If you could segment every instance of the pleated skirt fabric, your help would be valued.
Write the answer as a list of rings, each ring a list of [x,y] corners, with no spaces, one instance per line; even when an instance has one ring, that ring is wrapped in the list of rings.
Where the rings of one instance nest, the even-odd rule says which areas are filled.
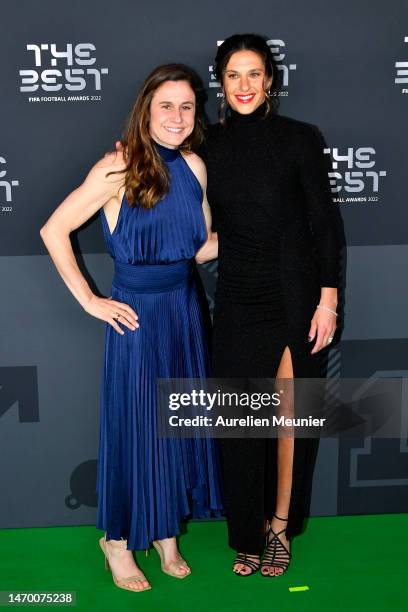
[[[97,528],[105,530],[108,539],[126,539],[128,550],[146,550],[153,540],[171,537],[180,533],[180,522],[186,518],[207,518],[220,515],[222,508],[218,447],[213,439],[189,439],[161,438],[157,436],[157,378],[203,378],[209,375],[209,358],[205,328],[194,272],[190,260],[167,265],[138,266],[117,262],[112,289],[112,299],[129,304],[138,314],[140,327],[133,331],[122,325],[124,336],[118,334],[111,325],[106,324],[104,363],[101,390],[101,404],[97,488],[98,497]]]

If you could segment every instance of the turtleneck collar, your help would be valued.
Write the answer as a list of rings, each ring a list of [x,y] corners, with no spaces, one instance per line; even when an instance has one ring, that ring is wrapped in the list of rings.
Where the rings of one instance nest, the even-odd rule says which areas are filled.
[[[246,114],[242,114],[229,107],[227,114],[227,122],[233,124],[237,124],[242,125],[256,123],[260,121],[264,118],[267,108],[267,104],[265,100],[261,105],[256,108],[252,113]]]
[[[155,146],[163,161],[168,162],[169,162],[173,161],[179,157],[180,153],[178,148],[173,149],[171,148],[166,147],[160,144],[155,141],[153,141]]]

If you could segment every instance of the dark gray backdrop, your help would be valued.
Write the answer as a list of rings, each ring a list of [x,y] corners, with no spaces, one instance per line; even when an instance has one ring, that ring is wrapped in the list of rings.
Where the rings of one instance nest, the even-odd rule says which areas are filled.
[[[182,0],[150,2],[92,0],[3,2],[0,31],[0,207],[0,276],[2,289],[0,339],[0,486],[4,496],[0,511],[0,526],[15,527],[93,523],[95,516],[95,462],[97,454],[99,398],[103,343],[103,323],[86,315],[62,283],[44,249],[39,234],[40,227],[65,196],[81,182],[92,164],[113,146],[143,78],[156,64],[180,60],[195,67],[208,87],[210,117],[215,121],[218,89],[210,70],[218,42],[235,32],[254,31],[267,36],[285,81],[280,92],[281,113],[319,125],[326,139],[339,192],[333,191],[334,204],[341,207],[348,244],[345,323],[342,343],[331,350],[329,367],[331,376],[408,376],[407,282],[406,133],[408,94],[408,6],[405,1],[358,0],[339,4],[333,0],[273,0],[246,1],[193,3]],[[313,515],[352,513],[398,512],[406,510],[408,495],[408,454],[406,425],[399,440],[322,440],[311,499]],[[74,248],[83,254],[83,263],[99,290],[108,296],[113,265],[106,254],[98,216],[73,236]],[[210,301],[214,284],[215,265],[202,271]]]

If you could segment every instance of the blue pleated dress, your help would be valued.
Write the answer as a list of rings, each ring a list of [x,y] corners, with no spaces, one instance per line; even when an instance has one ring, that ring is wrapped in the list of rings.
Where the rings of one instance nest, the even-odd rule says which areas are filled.
[[[133,331],[122,325],[123,337],[106,323],[104,361],[101,392],[99,448],[97,478],[98,509],[96,527],[107,532],[107,539],[126,539],[129,551],[147,549],[153,540],[176,536],[180,531],[180,522],[187,517],[202,518],[219,515],[222,509],[218,449],[213,439],[174,439],[158,438],[156,430],[156,400],[157,378],[196,378],[209,376],[209,358],[202,312],[194,275],[194,255],[206,238],[205,222],[202,210],[202,190],[199,182],[179,151],[157,145],[158,150],[170,173],[170,188],[168,194],[151,209],[129,206],[124,195],[116,227],[111,233],[102,207],[101,219],[106,245],[115,265],[111,294],[113,299],[130,305],[138,315],[140,327]]]

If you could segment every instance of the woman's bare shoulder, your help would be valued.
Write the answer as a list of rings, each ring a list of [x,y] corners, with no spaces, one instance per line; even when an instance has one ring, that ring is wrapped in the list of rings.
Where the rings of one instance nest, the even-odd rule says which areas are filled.
[[[111,172],[115,173],[112,177],[117,177],[123,174],[126,168],[126,162],[122,151],[115,151],[106,154],[105,156],[96,162],[92,169],[96,172],[100,174],[107,174]],[[107,177],[108,180],[111,177]]]
[[[107,202],[111,197],[115,197],[118,191],[125,182],[125,170],[126,166],[122,152],[114,152],[106,155],[95,163],[91,168],[79,188],[82,193],[88,196],[93,200]]]
[[[201,157],[195,153],[191,151],[182,151],[182,154],[185,160],[188,164],[201,183],[205,185],[206,181],[206,167]]]

